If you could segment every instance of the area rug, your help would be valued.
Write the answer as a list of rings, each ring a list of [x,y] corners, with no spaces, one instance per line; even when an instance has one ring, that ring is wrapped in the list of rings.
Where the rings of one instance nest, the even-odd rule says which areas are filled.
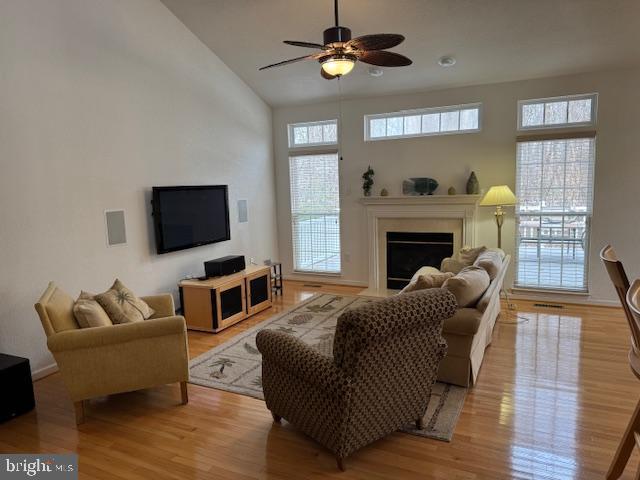
[[[255,339],[258,331],[266,328],[281,331],[294,336],[324,353],[331,354],[331,347],[338,317],[344,310],[380,299],[370,297],[324,294],[318,294],[287,311],[271,318],[197,357],[190,361],[190,383],[263,399],[261,369],[261,356],[256,347]],[[401,430],[411,434],[450,442],[466,395],[466,388],[438,382],[434,387],[424,420],[425,429],[419,430],[411,425]]]

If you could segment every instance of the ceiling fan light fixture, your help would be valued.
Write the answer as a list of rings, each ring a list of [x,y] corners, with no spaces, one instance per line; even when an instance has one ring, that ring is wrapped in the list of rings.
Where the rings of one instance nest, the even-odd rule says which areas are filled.
[[[337,55],[333,56],[322,62],[322,69],[328,74],[332,76],[342,76],[347,74],[351,72],[355,65],[356,58],[348,55]]]

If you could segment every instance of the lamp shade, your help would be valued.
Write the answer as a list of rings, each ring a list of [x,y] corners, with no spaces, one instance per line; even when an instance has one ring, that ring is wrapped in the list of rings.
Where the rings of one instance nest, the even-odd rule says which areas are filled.
[[[517,202],[517,198],[507,185],[502,185],[498,186],[492,186],[479,204],[482,206],[500,206],[515,205]]]

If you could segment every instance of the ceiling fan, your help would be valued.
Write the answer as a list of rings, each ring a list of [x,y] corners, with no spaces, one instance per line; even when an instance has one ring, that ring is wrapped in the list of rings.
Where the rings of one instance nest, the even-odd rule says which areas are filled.
[[[372,65],[388,67],[398,67],[411,65],[412,61],[405,56],[392,52],[384,51],[398,45],[403,42],[405,37],[399,34],[378,34],[366,35],[352,39],[350,28],[339,26],[338,0],[334,0],[335,26],[324,30],[324,45],[308,42],[284,40],[284,43],[295,46],[318,49],[323,52],[295,58],[262,67],[261,70],[282,66],[308,59],[317,60],[321,65],[321,74],[323,78],[330,80],[348,74],[354,67],[357,60]]]

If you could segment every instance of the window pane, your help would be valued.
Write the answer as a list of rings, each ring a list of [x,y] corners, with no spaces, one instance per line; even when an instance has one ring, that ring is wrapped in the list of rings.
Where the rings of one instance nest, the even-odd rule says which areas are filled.
[[[545,103],[545,123],[546,125],[567,123],[567,101],[561,101],[559,102],[555,102]]]
[[[583,291],[587,289],[586,277],[588,253],[588,220],[591,213],[592,203],[594,152],[594,138],[552,140],[537,142],[519,142],[517,151],[516,195],[518,199],[517,212],[517,270],[516,285],[526,287],[564,289]]]
[[[569,101],[568,110],[568,122],[573,123],[583,122],[587,122],[591,121],[591,107],[592,99],[582,99],[580,100],[575,100]]]
[[[301,126],[303,127],[294,127],[294,144],[296,145],[307,144],[308,142],[308,130],[306,126]]]
[[[459,129],[459,117],[460,111],[453,111],[451,112],[443,112],[441,115],[441,131],[455,131]]]
[[[340,251],[339,167],[337,154],[328,154],[324,155],[306,155],[290,157],[290,180],[293,245],[295,270],[325,273],[335,273],[341,270]]]
[[[387,136],[398,136],[402,135],[403,131],[403,117],[393,117],[387,119]]]
[[[386,119],[382,118],[380,119],[372,119],[370,122],[370,137],[375,138],[386,137]]]
[[[478,128],[478,113],[479,113],[478,109],[465,109],[460,111],[460,130],[473,130]]]
[[[337,123],[327,124],[323,125],[323,138],[325,143],[337,143]]]
[[[404,135],[413,135],[421,133],[421,115],[416,115],[414,116],[410,116],[404,117]]]
[[[299,146],[312,145],[333,144],[337,144],[337,120],[323,121],[306,123],[290,124],[288,126],[290,134],[289,143],[290,148]]]
[[[308,127],[308,143],[323,143],[323,125],[312,125]]]
[[[422,116],[422,133],[435,133],[440,131],[440,113],[435,113],[433,114],[426,114]]]
[[[521,117],[522,126],[532,126],[543,125],[544,119],[544,106],[541,102],[537,104],[526,104],[522,106],[522,119]]]

